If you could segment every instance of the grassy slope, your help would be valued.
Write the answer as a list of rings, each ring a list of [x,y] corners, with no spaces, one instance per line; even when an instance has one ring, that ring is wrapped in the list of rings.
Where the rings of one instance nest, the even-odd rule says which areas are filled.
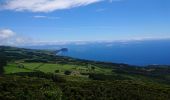
[[[3,49],[11,63],[5,68],[6,72],[6,74],[20,72],[25,72],[36,71],[38,70],[44,72],[50,72],[54,73],[55,70],[59,70],[61,72],[58,74],[63,74],[65,70],[77,71],[80,73],[92,73],[99,74],[97,73],[106,74],[111,74],[115,76],[113,77],[117,77],[117,75],[129,79],[129,78],[134,80],[145,81],[155,81],[161,83],[166,83],[170,84],[170,67],[164,66],[158,67],[160,66],[140,67],[132,66],[125,64],[108,63],[102,62],[98,62],[85,60],[75,59],[74,58],[57,56],[51,51],[37,50],[25,49],[21,48],[7,47],[0,46],[0,49]],[[18,68],[18,64],[24,65],[24,68]],[[95,67],[95,71],[90,70],[91,66],[93,66]],[[41,62],[39,63],[36,62]]]
[[[62,76],[67,82],[61,82],[55,81],[56,85],[54,86],[59,86],[61,91],[63,92],[63,99],[68,99],[72,98],[72,100],[83,99],[89,99],[91,100],[96,98],[102,100],[106,99],[107,100],[112,99],[118,100],[122,99],[137,100],[135,99],[144,100],[168,100],[170,97],[170,90],[169,79],[170,81],[169,67],[165,67],[159,68],[160,67],[140,68],[124,64],[120,64],[100,62],[96,62],[92,61],[82,60],[66,57],[54,56],[51,52],[34,50],[13,48],[9,50],[6,48],[7,53],[10,60],[10,63],[5,68],[5,72],[6,74],[22,72],[32,72],[41,71],[47,73],[52,73],[53,77],[55,70],[61,71],[56,75]],[[73,75],[63,75],[65,70],[76,71],[81,74]],[[6,80],[7,84],[11,77],[16,77],[12,75],[12,76],[5,78],[1,78],[0,80]],[[44,59],[48,60],[47,62],[41,61],[36,62],[40,59]],[[19,81],[23,81],[23,77],[21,77],[16,80]],[[95,70],[91,70],[91,66],[95,66]],[[91,74],[96,77],[89,78]],[[27,78],[32,80],[32,75]],[[41,78],[37,78],[37,82],[41,80]],[[25,83],[26,87],[30,85]],[[30,90],[32,94],[35,91]],[[25,67],[18,67],[22,65]],[[17,87],[22,89],[24,87]],[[24,60],[30,60],[25,62]],[[41,83],[44,84],[43,80]],[[35,82],[31,84],[36,84]],[[0,83],[0,88],[2,85]],[[22,76],[25,76],[23,73]],[[17,96],[17,94],[13,94]],[[11,91],[12,90],[6,90]],[[52,84],[54,83],[49,83]],[[7,92],[2,92],[5,93]],[[36,57],[36,61],[35,60]]]
[[[101,68],[99,67],[95,67],[95,70],[93,71],[87,66],[73,65],[65,64],[67,65],[59,64],[43,63],[21,63],[19,64],[11,63],[9,64],[7,64],[9,65],[5,67],[5,73],[7,74],[21,72],[28,72],[32,71],[37,70],[47,73],[47,72],[54,73],[55,73],[55,70],[59,70],[60,72],[61,73],[65,73],[63,72],[67,70],[74,71],[79,71],[81,73],[87,73],[92,72],[99,73],[110,74],[112,73],[112,69]],[[19,65],[21,64],[25,66],[23,67],[25,68],[19,68]]]
[[[17,64],[16,63],[12,63],[8,64],[9,65],[5,67],[5,73],[8,74],[22,72],[32,72],[39,71],[47,73],[55,73],[55,70],[59,70],[59,73],[56,74],[63,75],[66,70],[78,72],[79,73],[75,75],[85,78],[83,77],[88,77],[88,74],[97,74],[100,81],[100,79],[104,80],[103,79],[109,80],[120,79],[118,80],[123,79],[123,80],[126,79],[135,80],[145,82],[150,82],[164,83],[169,84],[168,80],[161,79],[159,78],[166,77],[166,79],[169,79],[168,75],[160,77],[157,78],[157,77],[148,76],[140,74],[128,73],[119,73],[111,70],[114,70],[111,68],[107,68],[95,66],[95,70],[92,70],[91,67],[87,66],[75,65],[66,64],[62,64],[44,63],[22,63],[24,62]],[[23,65],[25,67],[23,68],[19,68],[19,65]],[[98,74],[101,74],[100,77]],[[87,75],[85,74],[86,72],[87,74]],[[83,76],[82,74],[83,72]],[[106,76],[103,76],[104,75]],[[109,78],[106,78],[107,77]]]

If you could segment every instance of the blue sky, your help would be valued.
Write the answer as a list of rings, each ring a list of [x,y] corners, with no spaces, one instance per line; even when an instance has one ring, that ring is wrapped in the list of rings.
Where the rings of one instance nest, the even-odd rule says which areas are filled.
[[[38,3],[34,3],[35,0],[11,0],[12,1],[4,0],[0,0],[1,3],[0,8],[0,38],[4,44],[8,42],[14,41],[14,37],[19,42],[29,41],[40,42],[40,41],[45,42],[68,41],[79,41],[77,40],[86,41],[114,40],[118,40],[145,39],[147,38],[152,39],[159,39],[170,38],[170,0],[90,0],[68,0],[73,2],[71,3],[66,0],[59,4],[61,0],[54,0],[55,5],[50,5],[50,3],[42,3],[42,5],[38,6]],[[23,5],[16,5],[18,1]],[[3,35],[7,33],[8,36],[9,34],[9,38]],[[43,1],[50,2],[50,0],[41,0]],[[47,8],[42,8],[39,6],[44,6]],[[51,6],[55,6],[52,9]],[[29,1],[25,3],[24,1]]]

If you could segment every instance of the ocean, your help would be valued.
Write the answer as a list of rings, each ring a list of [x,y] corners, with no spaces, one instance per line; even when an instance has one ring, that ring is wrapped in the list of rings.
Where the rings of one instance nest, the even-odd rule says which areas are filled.
[[[136,41],[127,41],[107,42],[81,42],[59,45],[49,45],[29,47],[29,48],[40,49],[52,49],[54,50],[60,48],[68,48],[68,52],[60,53],[60,55],[73,57],[83,59],[99,61],[111,62],[118,63],[123,63],[133,65],[142,65],[140,66],[147,65],[170,65],[170,40],[140,40]]]

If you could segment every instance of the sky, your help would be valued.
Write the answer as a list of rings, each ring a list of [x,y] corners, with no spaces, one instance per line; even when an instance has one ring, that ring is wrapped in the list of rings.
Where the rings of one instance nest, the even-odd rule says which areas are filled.
[[[55,42],[76,41],[98,41],[131,40],[156,39],[170,39],[170,0],[0,0],[0,45],[22,45],[40,43],[51,43]]]

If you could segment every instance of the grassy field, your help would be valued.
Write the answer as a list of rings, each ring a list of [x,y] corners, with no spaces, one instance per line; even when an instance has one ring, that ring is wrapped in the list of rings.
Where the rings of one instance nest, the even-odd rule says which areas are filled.
[[[22,68],[20,68],[16,65],[18,64],[9,64],[4,68],[5,70],[5,74],[15,73],[22,72],[31,72],[31,70],[29,70]]]
[[[57,56],[52,53],[45,52],[38,50],[34,50],[24,49],[5,47],[0,47],[4,50],[5,49],[8,61],[8,65],[5,68],[5,72],[3,76],[0,76],[0,100],[62,100],[169,100],[170,96],[170,74],[169,76],[170,71],[169,67],[156,66],[146,67],[141,67],[124,64],[111,63],[91,61],[76,59],[67,57],[63,57]]]
[[[19,64],[15,63],[12,63],[8,64],[5,68],[5,73],[7,74],[21,72],[25,72],[40,71],[47,73],[55,73],[56,70],[59,70],[59,74],[64,74],[64,72],[68,70],[70,71],[74,71],[80,73],[104,73],[111,74],[111,69],[103,68],[101,68],[94,66],[93,65],[94,69],[90,68],[93,66],[89,65],[87,66],[71,65],[56,64],[46,63],[17,63]]]

